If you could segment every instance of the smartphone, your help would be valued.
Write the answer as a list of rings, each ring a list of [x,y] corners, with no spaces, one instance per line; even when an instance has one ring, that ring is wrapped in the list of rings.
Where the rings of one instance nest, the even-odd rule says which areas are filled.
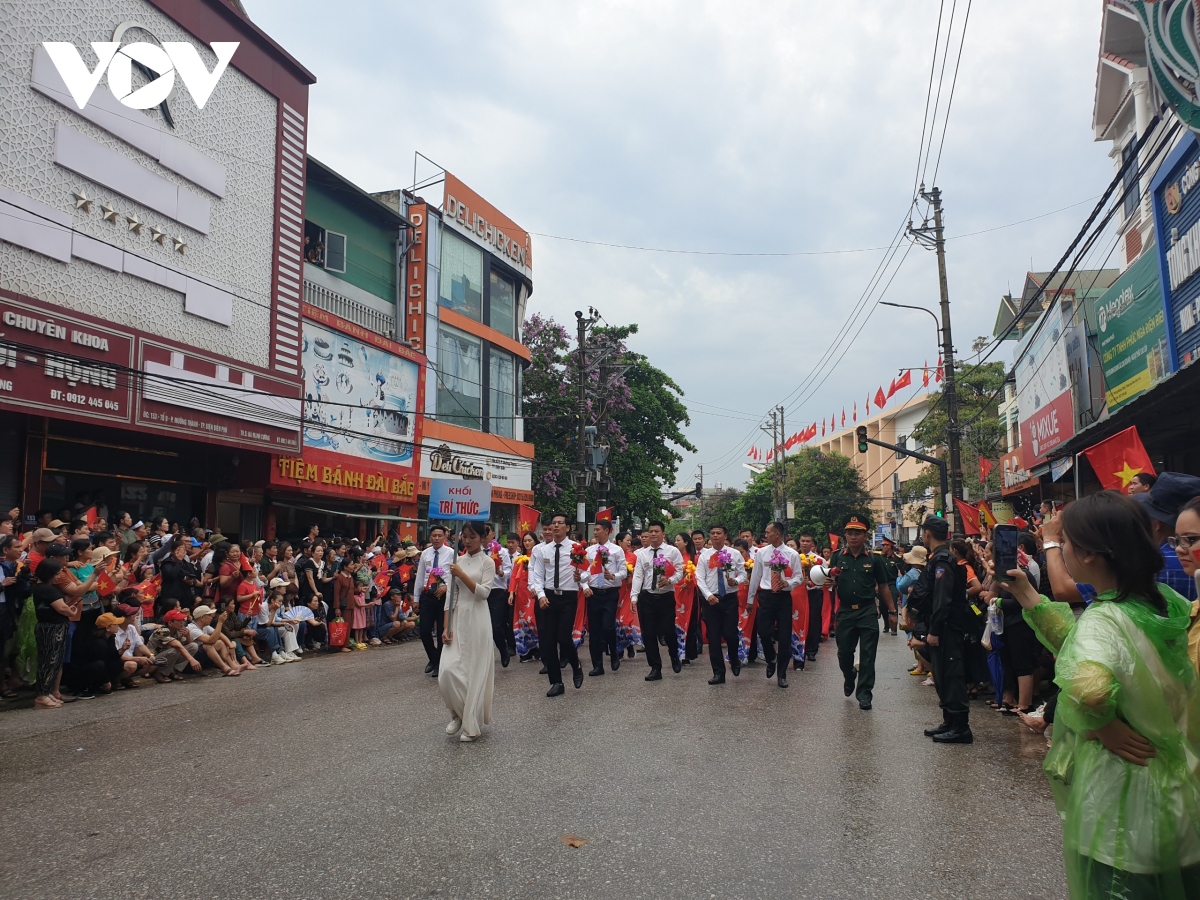
[[[996,576],[1006,581],[1008,572],[1017,568],[1018,535],[1019,531],[1015,525],[1007,524],[997,524],[993,530],[994,548],[994,564]]]

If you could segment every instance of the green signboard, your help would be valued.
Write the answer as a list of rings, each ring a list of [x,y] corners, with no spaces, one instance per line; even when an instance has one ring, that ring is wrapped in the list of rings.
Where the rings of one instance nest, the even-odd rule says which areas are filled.
[[[1111,414],[1167,377],[1170,369],[1157,255],[1144,251],[1141,256],[1100,298],[1088,301],[1086,308],[1089,330],[1095,337],[1105,377],[1107,407]]]

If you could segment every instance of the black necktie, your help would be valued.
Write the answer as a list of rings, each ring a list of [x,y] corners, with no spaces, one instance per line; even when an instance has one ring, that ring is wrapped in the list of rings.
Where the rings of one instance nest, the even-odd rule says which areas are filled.
[[[652,584],[652,591],[657,591],[659,584],[659,568],[652,562],[652,569],[653,573]],[[653,559],[655,560],[659,557],[660,551],[659,547],[654,549]]]
[[[558,591],[560,587],[560,565],[561,543],[556,543],[555,548],[555,558],[554,579],[553,586],[554,590]]]

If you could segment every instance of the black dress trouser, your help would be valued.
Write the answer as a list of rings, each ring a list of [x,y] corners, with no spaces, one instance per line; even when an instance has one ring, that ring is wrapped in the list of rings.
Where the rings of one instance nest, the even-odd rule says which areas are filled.
[[[715,605],[700,597],[701,613],[705,628],[708,644],[710,660],[714,674],[723,675],[726,670],[721,644],[724,639],[728,652],[730,661],[733,666],[738,667],[738,656],[739,640],[738,625],[739,611],[738,596],[735,592],[724,595]]]
[[[617,658],[615,620],[619,597],[619,588],[605,588],[593,591],[587,599],[587,616],[591,661],[594,668],[603,668],[603,659],[606,651],[613,659]]]
[[[778,646],[778,673],[785,673],[791,656],[792,618],[792,596],[790,591],[767,591],[759,590],[757,597],[759,607],[756,618],[756,627],[761,640],[764,658],[768,664],[776,662],[776,641]]]
[[[431,590],[423,590],[420,596],[419,607],[419,634],[430,663],[436,667],[440,664],[441,646],[441,635],[444,627],[445,607],[445,596],[439,597]]]
[[[581,667],[572,634],[578,605],[578,591],[562,591],[558,593],[549,590],[545,595],[550,605],[541,611],[541,619],[539,623],[539,644],[542,661],[546,668],[550,685],[562,683],[561,664],[566,661],[574,671]]]
[[[966,682],[964,637],[960,629],[948,627],[947,632],[939,636],[939,647],[928,647],[934,680],[943,714],[943,723],[958,728],[969,728],[969,701]]]
[[[488,603],[494,643],[503,655],[512,655],[515,651],[515,636],[512,625],[511,608],[508,603],[508,590],[504,588],[495,588],[489,592]]]
[[[805,659],[813,659],[817,655],[822,636],[823,599],[824,595],[823,589],[819,587],[807,587],[809,617],[805,645]]]
[[[660,636],[665,639],[670,661],[678,658],[678,643],[675,622],[675,592],[671,590],[663,593],[640,592],[638,599],[637,610],[648,664],[651,669],[661,671],[662,661],[659,643]]]

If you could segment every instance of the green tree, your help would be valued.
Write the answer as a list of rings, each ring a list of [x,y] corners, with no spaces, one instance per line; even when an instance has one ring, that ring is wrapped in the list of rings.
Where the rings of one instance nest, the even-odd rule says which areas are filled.
[[[661,508],[670,508],[660,499],[662,485],[674,483],[683,450],[695,452],[681,429],[690,422],[680,386],[642,354],[631,352],[624,342],[638,330],[636,325],[594,328],[588,335],[587,424],[597,426],[601,438],[610,444],[609,468],[612,486],[606,501],[627,522],[634,515],[658,517]],[[525,439],[535,445],[534,493],[540,509],[573,509],[578,499],[570,477],[578,446],[578,371],[572,337],[557,321],[534,314],[525,324],[523,336],[531,351],[531,362],[524,374],[522,398],[525,415]],[[583,497],[592,511],[596,505],[596,491],[588,488]]]
[[[849,459],[839,454],[824,454],[815,448],[806,448],[787,457],[785,465],[785,498],[794,502],[795,515],[790,524],[791,534],[810,533],[822,544],[829,532],[837,533],[852,514],[870,523],[870,495],[858,470]],[[774,515],[772,470],[768,469],[754,478],[733,505],[737,515],[738,527],[750,527],[759,534]]]
[[[955,362],[955,374],[960,423],[967,423],[962,431],[961,452],[964,485],[972,497],[981,496],[981,485],[978,478],[978,461],[981,456],[995,466],[986,483],[986,491],[998,491],[1000,486],[1000,472],[996,462],[1005,449],[1006,430],[998,412],[1004,382],[1007,377],[1003,361],[974,364]],[[910,435],[923,447],[935,449],[930,454],[948,460],[945,438],[949,425],[942,391],[930,394],[930,411]],[[929,487],[938,492],[940,482],[936,467],[929,465],[917,477],[902,484],[902,500],[911,507],[919,502]],[[989,338],[979,337],[971,345],[976,356],[991,342]]]

